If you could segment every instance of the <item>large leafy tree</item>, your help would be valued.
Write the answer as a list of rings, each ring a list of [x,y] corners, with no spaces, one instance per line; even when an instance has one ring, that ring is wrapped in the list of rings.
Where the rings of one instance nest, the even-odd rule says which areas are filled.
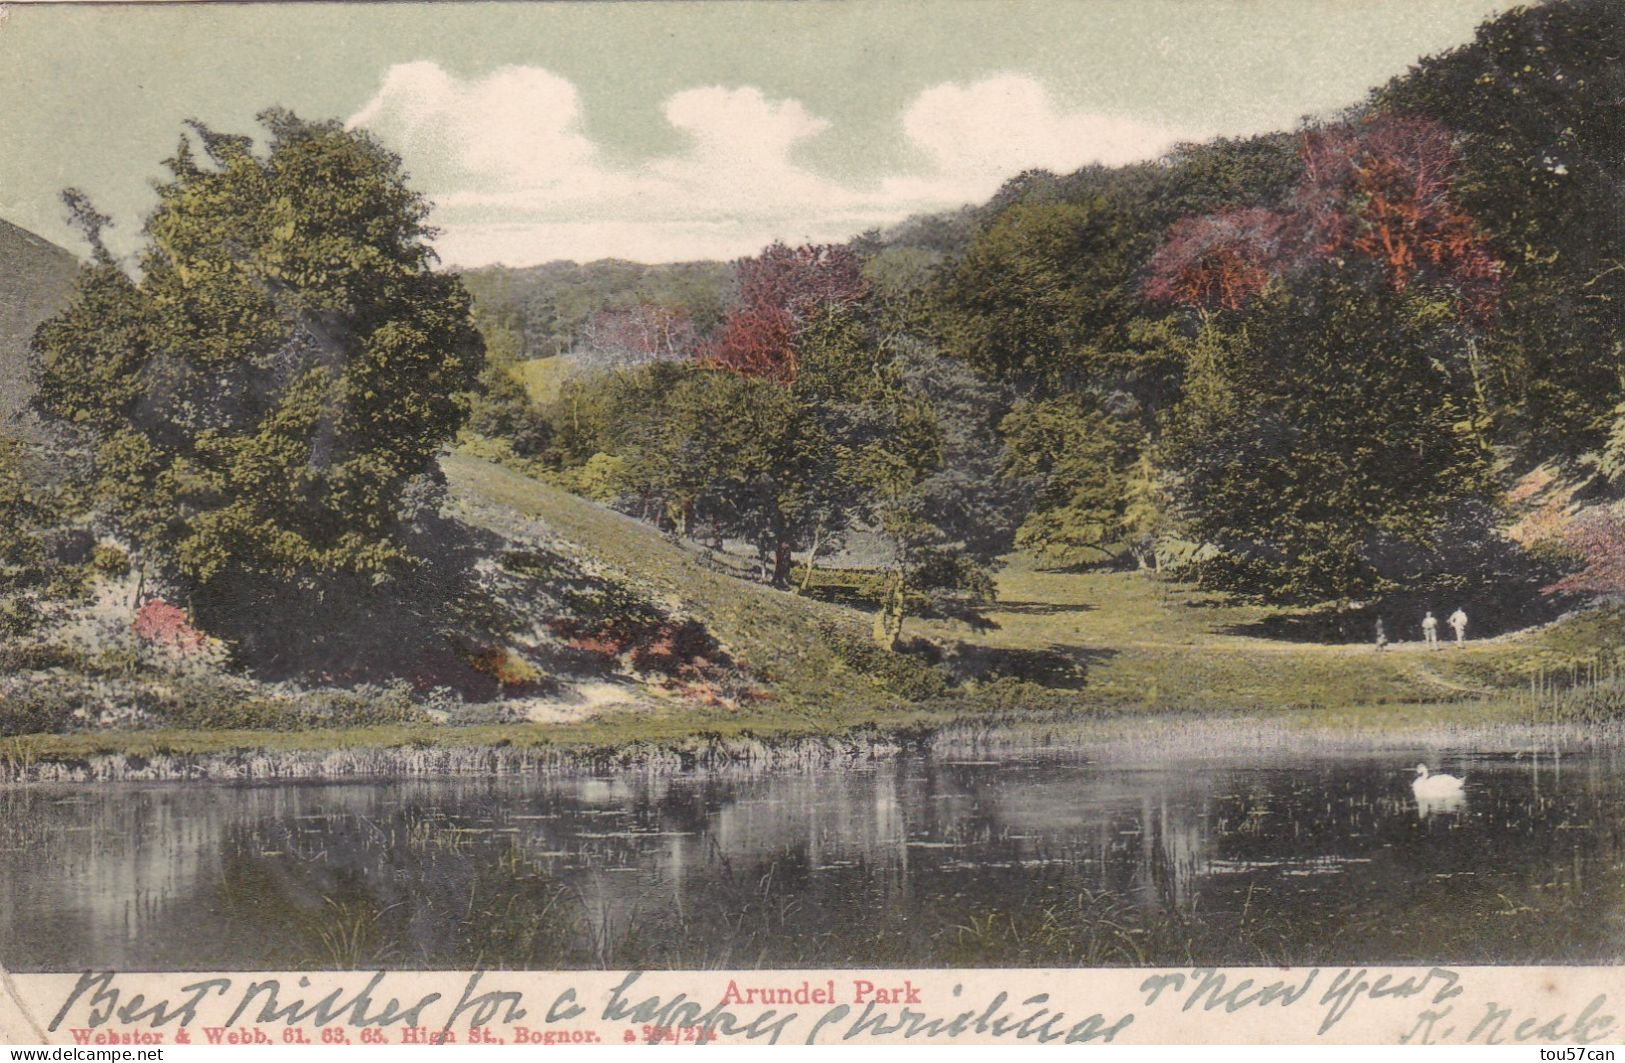
[[[1625,279],[1619,248],[1625,244],[1625,159],[1619,131],[1625,127],[1625,64],[1620,63],[1618,42],[1625,37],[1625,8],[1611,0],[1559,0],[1516,9],[1481,25],[1471,44],[1427,59],[1374,94],[1376,108],[1430,115],[1455,131],[1462,161],[1453,188],[1462,206],[1488,230],[1505,267],[1497,328],[1484,345],[1486,386],[1501,438],[1549,455],[1575,457],[1602,446],[1625,391],[1625,338],[1621,334]]]
[[[735,302],[701,350],[701,357],[713,365],[742,374],[787,383],[793,382],[799,369],[798,342],[808,327],[830,308],[850,307],[864,297],[867,287],[859,258],[850,248],[837,245],[805,245],[793,248],[776,241],[756,256],[744,258],[736,264],[738,291]]]
[[[1142,545],[1134,506],[1133,479],[1146,452],[1138,411],[1127,400],[1115,406],[1084,391],[1050,399],[1018,403],[1001,424],[1009,455],[1003,478],[1035,485],[1034,506],[1017,532],[1016,543],[1049,563],[1068,564],[1100,560],[1114,544]]]
[[[956,266],[944,274],[940,286],[939,324],[947,352],[961,358],[986,375],[1011,384],[1023,392],[1047,394],[1063,389],[1102,384],[1126,359],[1127,327],[1135,305],[1128,254],[1135,242],[1124,213],[1105,195],[1097,194],[1082,202],[1018,202],[1005,209],[978,235]]]
[[[591,394],[586,406],[594,410],[593,441],[596,450],[617,459],[614,487],[633,511],[680,537],[709,533],[746,539],[756,544],[770,566],[784,536],[785,508],[795,497],[797,438],[803,429],[783,387],[757,378],[710,370],[689,362],[655,362],[635,370],[606,374],[572,385]]]
[[[876,434],[858,463],[864,486],[866,524],[878,532],[887,552],[885,592],[874,622],[874,638],[882,648],[895,648],[912,605],[922,602],[935,614],[979,623],[981,609],[995,597],[993,574],[998,558],[1011,548],[1016,524],[1028,500],[1025,480],[1001,476],[1007,457],[993,417],[1007,402],[999,389],[979,379],[960,360],[948,358],[919,341],[902,341],[886,364],[887,377],[896,384],[886,403],[876,404],[886,431]]]
[[[1063,177],[1029,173],[1007,184],[959,260],[933,269],[934,316],[922,331],[940,336],[944,350],[1012,389],[1020,398],[1004,425],[1012,475],[1039,484],[1032,511],[1021,528],[1020,544],[1055,561],[1078,561],[1127,537],[1143,560],[1150,561],[1151,456],[1158,416],[1178,397],[1186,344],[1165,307],[1143,297],[1141,278],[1166,226],[1189,214],[1188,259],[1207,273],[1179,279],[1183,286],[1214,286],[1218,300],[1236,304],[1267,277],[1268,266],[1257,263],[1245,221],[1270,213],[1257,205],[1282,197],[1302,170],[1290,137],[1276,136],[1181,146],[1160,163],[1110,169],[1091,167]],[[1230,268],[1245,259],[1247,277]]]
[[[1170,419],[1163,452],[1175,475],[1175,502],[1192,535],[1222,551],[1202,572],[1210,584],[1272,600],[1302,603],[1365,601],[1398,590],[1419,590],[1460,573],[1460,558],[1492,545],[1486,500],[1492,492],[1489,457],[1470,427],[1470,382],[1448,368],[1456,332],[1427,299],[1364,283],[1337,269],[1322,269],[1269,289],[1242,317],[1210,320],[1188,371],[1186,395]]]
[[[1500,267],[1479,224],[1461,209],[1452,190],[1459,163],[1448,131],[1426,118],[1384,115],[1305,134],[1302,175],[1276,210],[1229,211],[1180,221],[1149,266],[1147,296],[1183,303],[1202,314],[1181,402],[1170,419],[1166,454],[1176,475],[1176,502],[1191,531],[1223,551],[1205,572],[1212,582],[1272,598],[1303,602],[1359,600],[1458,574],[1494,551],[1483,500],[1491,494],[1483,374],[1475,343],[1499,296]]]
[[[867,455],[895,438],[891,411],[902,386],[870,340],[865,323],[841,306],[829,306],[800,328],[782,365],[796,367],[791,378],[707,362],[658,362],[633,371],[605,374],[575,386],[595,394],[598,447],[620,460],[619,483],[635,509],[679,535],[702,533],[745,539],[757,545],[767,580],[786,586],[795,550],[807,550],[810,563],[837,541],[864,512]]]
[[[482,343],[470,319],[470,300],[458,278],[434,271],[426,201],[408,187],[398,159],[364,133],[274,110],[259,116],[268,136],[259,151],[249,137],[220,134],[194,123],[171,160],[132,273],[120,267],[99,240],[100,218],[73,194],[95,254],[70,308],[42,326],[35,339],[41,409],[84,433],[91,445],[102,504],[151,570],[182,590],[205,625],[249,637],[278,628],[260,613],[265,606],[314,618],[411,574],[423,559],[410,543],[412,507],[429,496],[411,487],[431,472],[434,456],[467,416],[466,396],[482,366]]]

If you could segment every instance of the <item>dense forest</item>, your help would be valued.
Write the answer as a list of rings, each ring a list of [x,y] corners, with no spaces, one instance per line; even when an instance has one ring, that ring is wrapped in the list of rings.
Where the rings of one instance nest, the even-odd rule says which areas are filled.
[[[990,203],[865,234],[839,246],[769,247],[724,272],[705,265],[652,268],[609,263],[466,275],[492,358],[472,424],[527,469],[717,549],[748,544],[763,580],[810,590],[819,563],[833,557],[871,571],[861,585],[879,605],[875,636],[890,645],[906,608],[970,616],[991,591],[990,567],[1015,548],[1059,566],[1116,562],[1172,571],[1230,593],[1322,611],[1332,626],[1379,605],[1448,592],[1496,627],[1529,622],[1570,592],[1618,591],[1621,520],[1603,505],[1549,538],[1508,536],[1507,495],[1537,468],[1585,502],[1617,498],[1625,483],[1625,373],[1620,310],[1625,292],[1625,75],[1621,8],[1598,0],[1569,0],[1512,12],[1483,25],[1472,44],[1424,60],[1339,116],[1273,135],[1186,145],[1143,165],[1014,176]],[[554,360],[546,386],[524,390],[525,361]]]

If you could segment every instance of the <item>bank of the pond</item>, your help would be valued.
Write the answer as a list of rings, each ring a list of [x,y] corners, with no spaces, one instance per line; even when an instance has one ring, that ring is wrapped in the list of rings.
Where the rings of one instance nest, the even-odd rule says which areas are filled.
[[[1355,719],[1288,711],[1268,716],[1116,715],[1093,718],[1026,715],[933,718],[925,714],[828,733],[691,733],[583,742],[531,726],[456,729],[379,728],[302,732],[142,732],[13,738],[0,746],[0,786],[52,783],[243,782],[634,771],[742,770],[753,771],[826,769],[917,753],[1029,754],[1043,750],[1079,751],[1098,759],[1193,760],[1299,752],[1320,754],[1391,749],[1421,756],[1441,751],[1487,753],[1550,752],[1625,741],[1625,723],[1535,722],[1511,703],[1443,716],[1436,706],[1393,706],[1381,718]]]

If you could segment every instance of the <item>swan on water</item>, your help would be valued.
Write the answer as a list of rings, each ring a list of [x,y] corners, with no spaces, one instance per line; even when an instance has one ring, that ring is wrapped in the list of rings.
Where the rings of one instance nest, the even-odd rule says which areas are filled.
[[[1415,795],[1419,798],[1445,798],[1460,795],[1463,790],[1464,780],[1450,774],[1431,774],[1426,764],[1418,764],[1416,768],[1417,776],[1412,785]]]

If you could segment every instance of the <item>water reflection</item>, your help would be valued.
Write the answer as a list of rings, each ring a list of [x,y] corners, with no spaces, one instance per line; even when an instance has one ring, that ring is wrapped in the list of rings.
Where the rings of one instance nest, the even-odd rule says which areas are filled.
[[[1432,815],[1464,812],[1467,807],[1467,797],[1464,790],[1440,796],[1419,796],[1415,797],[1418,816],[1424,819]]]
[[[1000,757],[936,755],[848,769],[765,774],[403,781],[340,785],[28,789],[0,792],[0,959],[17,969],[394,966],[731,966],[1199,962],[1531,962],[1617,959],[1623,950],[1625,789],[1614,749],[1563,758],[1475,757],[1470,795],[1418,800],[1390,758],[1184,763],[1091,763],[1081,751]]]

